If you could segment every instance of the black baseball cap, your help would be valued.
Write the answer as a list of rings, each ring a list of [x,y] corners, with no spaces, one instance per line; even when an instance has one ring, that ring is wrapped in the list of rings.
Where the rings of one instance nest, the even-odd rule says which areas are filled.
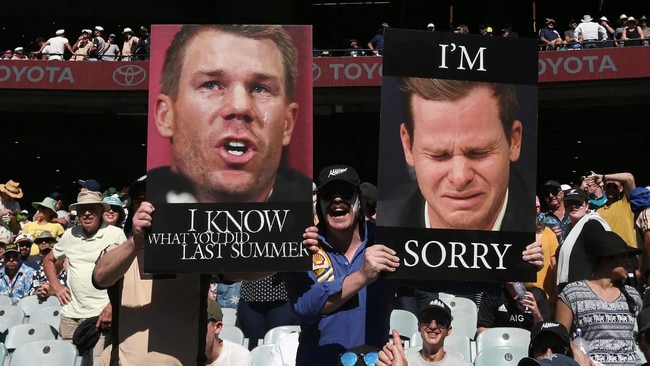
[[[534,324],[531,329],[530,338],[531,339],[530,344],[532,345],[539,336],[543,334],[552,334],[562,341],[567,347],[570,345],[570,337],[567,329],[562,324],[555,322],[546,321],[542,321]]]
[[[564,202],[571,201],[579,201],[580,203],[584,203],[588,201],[588,196],[586,192],[582,189],[577,188],[573,188],[565,192],[564,198]]]
[[[428,316],[426,316],[432,312],[436,312],[446,317],[451,322],[453,318],[450,307],[439,299],[435,299],[430,301],[428,305],[420,312],[419,317],[419,322],[427,322]]]
[[[318,189],[320,189],[326,185],[332,182],[337,181],[343,181],[351,184],[356,187],[360,187],[360,179],[358,174],[356,170],[350,166],[344,165],[331,165],[321,170],[319,174],[318,185]]]
[[[561,188],[561,184],[557,181],[553,180],[547,180],[542,186],[542,188],[552,187],[557,188]]]
[[[528,357],[522,359],[518,362],[518,366],[535,366],[539,365],[560,366],[577,366],[579,365],[576,361],[569,357],[561,354],[552,354],[543,357],[538,360],[534,358]]]

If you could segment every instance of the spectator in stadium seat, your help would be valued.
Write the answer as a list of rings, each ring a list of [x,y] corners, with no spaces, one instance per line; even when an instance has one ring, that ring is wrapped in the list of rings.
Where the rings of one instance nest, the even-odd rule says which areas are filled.
[[[110,34],[106,42],[104,50],[102,54],[102,61],[116,61],[120,60],[121,52],[119,47],[116,43],[116,34]]]
[[[568,330],[561,324],[554,322],[545,321],[534,324],[530,336],[530,341],[528,351],[528,357],[519,361],[518,366],[541,365],[561,365],[565,366],[578,365],[592,365],[588,357],[571,341]]]
[[[541,29],[538,33],[539,42],[545,45],[545,50],[559,50],[564,42],[562,38],[559,34],[557,30],[555,30],[555,20],[551,18],[546,18],[545,23],[545,27]]]
[[[353,38],[349,40],[350,43],[348,48],[346,51],[345,56],[350,56],[352,57],[365,56],[367,51],[359,47],[358,42],[356,38]]]
[[[571,19],[568,24],[569,28],[569,29],[564,32],[564,37],[565,45],[566,43],[568,49],[573,49],[573,46],[576,45],[580,48],[580,44],[577,41],[577,37],[575,31],[578,25],[578,23],[575,19]]]
[[[119,228],[103,223],[102,215],[110,206],[102,201],[101,193],[90,191],[79,192],[76,203],[70,205],[70,210],[76,210],[79,218],[79,225],[71,229],[66,230],[60,240],[48,254],[43,261],[43,266],[52,291],[57,297],[62,305],[59,337],[64,340],[72,341],[74,332],[83,321],[89,318],[98,317],[95,327],[101,332],[100,339],[95,346],[93,355],[98,357],[111,340],[105,334],[111,327],[112,309],[106,290],[100,290],[93,287],[92,282],[92,275],[97,259],[105,248],[114,243],[123,243],[126,239],[124,232]],[[59,283],[59,268],[56,263],[63,259],[68,260],[70,270],[68,278],[68,287]]]
[[[602,45],[606,47],[611,47],[615,45],[614,42],[615,29],[610,26],[610,22],[606,16],[602,16],[599,20],[598,24],[602,26],[605,28],[607,41]]]
[[[618,24],[614,32],[613,39],[614,37],[614,45],[618,47],[621,47],[625,45],[622,41],[622,37],[625,30],[626,24],[628,17],[628,16],[624,14],[620,14],[618,21]]]
[[[20,254],[20,258],[23,264],[32,268],[35,270],[39,270],[39,264],[34,261],[33,258],[30,258],[30,251],[32,246],[34,242],[34,238],[29,234],[20,234],[14,239],[14,243],[18,244],[18,249]]]
[[[48,231],[57,237],[61,237],[65,230],[62,225],[53,220],[57,217],[56,210],[56,201],[49,197],[45,197],[42,202],[33,202],[32,206],[39,211],[35,216],[35,220],[22,227],[22,232],[26,234],[30,234],[34,237],[38,237],[43,231]],[[30,254],[35,255],[39,252],[38,247],[33,245]]]
[[[565,192],[561,188],[561,184],[554,180],[548,180],[541,186],[540,195],[546,205],[547,211],[543,212],[538,215],[539,222],[542,226],[549,227],[555,234],[560,244],[567,235],[570,229],[570,219],[563,204]]]
[[[297,352],[296,365],[334,365],[342,353],[360,346],[382,347],[389,329],[389,320],[394,294],[393,286],[384,280],[383,272],[394,272],[399,263],[394,251],[373,241],[374,224],[364,219],[359,187],[361,182],[355,168],[343,165],[334,165],[322,169],[319,173],[316,210],[319,217],[319,226],[305,229],[304,239],[320,243],[320,251],[314,256],[319,263],[310,271],[285,273],[286,286],[293,309],[301,323],[300,345]]]
[[[567,191],[565,195],[563,204],[570,221],[569,233],[565,238],[556,255],[557,266],[556,269],[556,282],[560,290],[568,283],[585,279],[592,273],[592,267],[589,256],[591,238],[595,236],[601,235],[603,231],[610,230],[609,226],[605,220],[597,213],[588,211],[587,194],[582,190],[578,188]]]
[[[513,282],[504,282],[502,286],[502,291],[500,295],[496,296],[489,294],[485,294],[482,298],[478,311],[477,328],[477,333],[480,333],[486,329],[497,327],[513,327],[531,330],[534,323],[550,320],[550,311],[548,302],[544,290],[531,284],[526,284],[525,298],[520,298],[514,286]]]
[[[140,40],[139,37],[133,35],[132,29],[128,27],[124,28],[124,29],[122,34],[124,38],[124,42],[122,48],[122,54],[121,61],[132,61],[133,56],[138,44]]]
[[[103,37],[104,28],[100,26],[95,26],[92,41],[92,46],[89,53],[89,59],[95,61],[99,60],[105,47],[106,42]]]
[[[389,365],[394,365],[405,366],[409,364],[413,366],[428,365],[441,365],[472,366],[471,362],[462,358],[461,356],[447,352],[444,345],[446,339],[452,332],[452,327],[453,319],[450,308],[438,298],[430,302],[428,306],[421,311],[418,317],[418,328],[422,341],[421,349],[417,352],[409,352],[409,354],[405,354],[399,334],[396,330],[392,330],[392,338],[393,342],[387,342],[379,353],[379,360],[376,365],[380,366]]]
[[[206,337],[206,348],[207,366],[253,366],[253,358],[249,350],[243,346],[228,340],[220,338],[220,334],[223,328],[223,313],[219,305],[216,301],[207,299],[207,315],[208,321]]]
[[[643,32],[644,36],[643,45],[648,45],[649,43],[648,38],[650,38],[650,28],[647,23],[647,17],[644,15],[642,15],[639,20],[639,24]]]
[[[148,28],[144,26],[140,26],[140,31],[141,37],[140,35],[138,43],[134,52],[135,56],[136,54],[135,59],[140,60],[149,60],[150,54],[150,33]]]
[[[74,53],[70,45],[68,40],[65,36],[65,29],[60,29],[55,32],[56,36],[49,39],[41,45],[39,52],[43,52],[46,46],[50,45],[48,56],[48,60],[64,60],[65,52],[66,50],[73,54]]]
[[[69,60],[76,61],[83,61],[88,60],[89,55],[93,45],[92,41],[90,38],[92,31],[89,29],[83,29],[78,39],[72,47],[73,57]]]
[[[589,254],[593,269],[588,279],[571,282],[560,293],[556,311],[556,321],[564,326],[570,331],[581,328],[588,345],[591,359],[607,365],[634,365],[639,363],[639,356],[635,351],[633,333],[636,315],[642,308],[642,300],[636,289],[624,284],[633,258],[642,251],[628,246],[620,236],[611,231],[605,231],[591,238]]]
[[[589,198],[589,210],[595,210],[605,204],[607,200],[603,187],[592,180],[587,178],[588,176],[593,174],[593,172],[589,172],[589,173],[581,178],[581,183],[580,188],[584,190],[588,194]]]
[[[607,36],[605,28],[601,25],[591,21],[594,19],[589,15],[584,15],[582,19],[580,24],[576,27],[574,31],[577,37],[578,41],[582,46],[582,48],[598,48],[601,44],[607,40]]]
[[[22,47],[16,47],[14,50],[14,54],[12,58],[10,59],[15,60],[24,60],[28,59],[24,52],[24,48]]]
[[[384,22],[370,41],[367,43],[367,47],[376,55],[382,55],[384,46],[384,35],[385,29],[389,27],[388,23]]]
[[[643,44],[644,37],[644,32],[638,24],[638,21],[633,17],[631,16],[626,19],[626,26],[622,32],[621,39],[625,47],[635,46],[639,46]]]
[[[596,210],[607,222],[613,231],[620,235],[630,247],[636,248],[637,246],[634,217],[629,199],[631,191],[636,188],[634,176],[630,173],[626,172],[620,173],[603,174],[595,173],[588,178],[594,183],[604,186],[605,192],[607,199],[606,203]]]
[[[5,245],[5,252],[3,253],[4,265],[0,270],[0,294],[8,296],[12,299],[12,304],[16,304],[19,300],[25,296],[31,295],[33,291],[33,286],[36,270],[23,264],[19,252],[17,243],[10,243]]]
[[[650,265],[650,190],[646,187],[637,187],[630,192],[630,204],[635,217],[635,226],[637,233],[637,237],[639,241],[639,249],[643,249],[643,254],[640,259],[639,277],[638,288],[642,296],[644,296],[644,308],[649,305],[646,295],[650,296],[650,292],[646,291],[649,287]]]
[[[43,45],[46,43],[46,39],[43,37],[38,36],[36,40],[36,44],[39,50],[32,53],[35,55],[35,59],[43,60],[47,60],[49,56],[50,45]]]

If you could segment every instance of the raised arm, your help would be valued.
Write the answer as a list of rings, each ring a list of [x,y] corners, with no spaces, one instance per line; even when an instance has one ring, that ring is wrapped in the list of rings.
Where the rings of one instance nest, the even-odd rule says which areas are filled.
[[[124,242],[111,250],[107,250],[98,260],[93,272],[93,280],[96,285],[102,288],[109,287],[119,280],[126,272],[139,252],[143,248],[145,241],[145,232],[151,225],[152,215],[154,208],[152,204],[148,202],[142,202],[133,217],[133,235]]]

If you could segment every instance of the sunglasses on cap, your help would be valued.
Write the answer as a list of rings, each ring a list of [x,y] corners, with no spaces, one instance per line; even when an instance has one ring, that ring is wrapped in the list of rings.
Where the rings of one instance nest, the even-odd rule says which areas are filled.
[[[320,193],[321,198],[327,201],[331,201],[338,197],[345,201],[350,201],[354,198],[357,193],[357,188],[350,183],[342,182],[332,182],[321,188]]]
[[[378,360],[378,352],[370,352],[366,354],[357,355],[356,353],[352,352],[347,352],[342,354],[339,358],[340,362],[342,366],[355,366],[359,360],[359,356],[363,357],[364,364],[367,366],[374,366]]]

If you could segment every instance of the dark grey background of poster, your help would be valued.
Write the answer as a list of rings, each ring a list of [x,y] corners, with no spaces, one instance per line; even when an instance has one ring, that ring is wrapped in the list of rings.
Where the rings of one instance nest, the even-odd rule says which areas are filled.
[[[399,127],[403,120],[402,107],[396,84],[398,77],[388,76],[383,76],[382,80],[381,101],[381,115],[378,159],[380,166],[378,170],[378,200],[388,197],[404,184],[414,179],[405,160],[399,133]],[[523,172],[526,186],[530,192],[535,192],[537,167],[538,105],[538,87],[530,85],[514,85],[518,97],[519,105],[517,115],[523,126],[523,132],[521,156],[517,162],[512,163],[512,167],[518,167]],[[534,197],[531,197],[531,208],[533,204]]]
[[[302,234],[305,228],[312,225],[312,207],[310,202],[289,202],[273,203],[266,202],[262,203],[231,203],[157,204],[153,219],[155,224],[148,236],[148,241],[153,235],[167,234],[185,239],[186,243],[185,250],[181,244],[153,244],[149,242],[145,246],[144,270],[148,273],[200,273],[290,271],[306,271],[312,268],[311,255],[307,249],[303,251]],[[225,235],[216,235],[217,229],[213,226],[209,228],[205,211],[230,211],[235,218],[240,211],[289,210],[281,231],[276,224],[271,231],[263,230],[256,234],[248,231],[250,238],[242,245],[221,244],[223,258],[209,258],[210,254],[206,249],[206,243],[201,245],[204,258],[195,254],[196,246],[194,234],[202,234],[209,230],[213,232],[212,237],[217,242],[225,242]],[[277,248],[282,248],[282,242],[292,242],[283,247],[296,256],[281,256],[246,258],[239,256],[240,251],[246,254],[251,249],[248,242],[264,243],[269,242],[275,243]],[[224,216],[220,216],[216,221],[221,229],[225,228]],[[250,226],[256,230],[255,213],[251,215]],[[192,208],[196,210],[193,217],[189,212]],[[209,236],[204,234],[199,241],[201,242]],[[210,247],[215,253],[219,245]],[[232,258],[229,254],[236,254],[238,258]],[[296,247],[302,252],[297,254]],[[231,222],[229,229],[234,227]],[[236,246],[236,252],[231,249]],[[197,259],[188,259],[193,256]]]
[[[411,76],[418,77],[482,81],[515,84],[538,85],[538,44],[536,39],[522,38],[510,38],[460,34],[445,32],[433,32],[405,29],[388,28],[385,33],[385,45],[383,59],[383,76]],[[464,69],[458,69],[463,53],[460,48],[464,48],[472,61],[479,53],[479,49],[483,48],[483,71],[478,70],[480,63],[477,61],[471,70],[466,59],[464,61]],[[443,62],[443,55],[446,68],[439,67]],[[440,45],[449,45],[445,49]]]
[[[486,243],[513,243],[513,250],[508,252],[508,270],[502,271],[475,269],[429,268],[421,262],[415,267],[407,268],[400,266],[395,276],[401,278],[431,278],[499,281],[504,279],[526,281],[534,278],[535,270],[521,259],[521,253],[527,245],[534,241],[534,208],[533,204],[536,180],[538,87],[537,82],[537,54],[536,43],[529,40],[515,43],[520,46],[517,52],[525,52],[526,56],[518,54],[516,59],[510,58],[516,49],[508,50],[508,45],[514,44],[501,37],[471,37],[460,35],[404,30],[387,33],[382,83],[378,181],[378,225],[384,225],[382,218],[383,203],[404,185],[415,178],[405,160],[399,132],[399,127],[403,120],[402,106],[396,83],[398,78],[406,76],[498,82],[506,81],[514,85],[519,105],[517,116],[523,127],[522,147],[519,161],[510,164],[521,172],[525,192],[530,192],[530,202],[509,202],[509,204],[522,205],[521,209],[525,212],[525,207],[530,206],[530,227],[522,228],[519,232],[495,231],[426,229],[421,228],[377,227],[377,241],[392,247],[400,253],[400,258],[404,261],[404,244],[411,239],[423,243],[436,238],[449,242],[466,242],[470,240]],[[521,75],[499,66],[499,72],[484,73],[470,72],[452,72],[438,69],[433,53],[440,40],[465,44],[468,49],[476,49],[485,44],[494,51],[496,44],[501,52],[485,53],[491,57],[484,65],[505,64],[512,68],[519,62],[528,62],[517,66],[526,71],[525,80],[513,79],[512,75]],[[420,206],[412,210],[422,210]]]
[[[382,238],[383,242],[396,251],[400,261],[400,266],[396,272],[384,274],[388,277],[398,279],[407,279],[469,281],[512,281],[535,282],[537,275],[535,267],[521,260],[521,253],[525,250],[525,246],[535,239],[534,233],[467,230],[454,230],[415,228],[377,227],[377,237]],[[464,261],[470,268],[464,267],[463,262],[456,257],[453,261],[455,267],[451,267],[452,261],[451,254],[455,249],[457,253],[466,252],[462,257]],[[478,255],[485,254],[485,260],[494,268],[486,268],[482,260],[474,258],[474,248],[479,247],[477,251]],[[503,268],[496,268],[500,262],[492,244],[495,244],[501,253],[506,252],[503,259]],[[445,258],[441,254],[440,245],[445,248]],[[428,245],[425,251],[425,244],[430,241],[434,241],[438,243]],[[513,244],[506,251],[504,244]],[[486,246],[475,245],[471,243],[482,243]],[[411,240],[417,241],[417,245],[413,242],[406,244]],[[431,264],[426,265],[424,258]],[[451,244],[451,242],[464,244]]]

